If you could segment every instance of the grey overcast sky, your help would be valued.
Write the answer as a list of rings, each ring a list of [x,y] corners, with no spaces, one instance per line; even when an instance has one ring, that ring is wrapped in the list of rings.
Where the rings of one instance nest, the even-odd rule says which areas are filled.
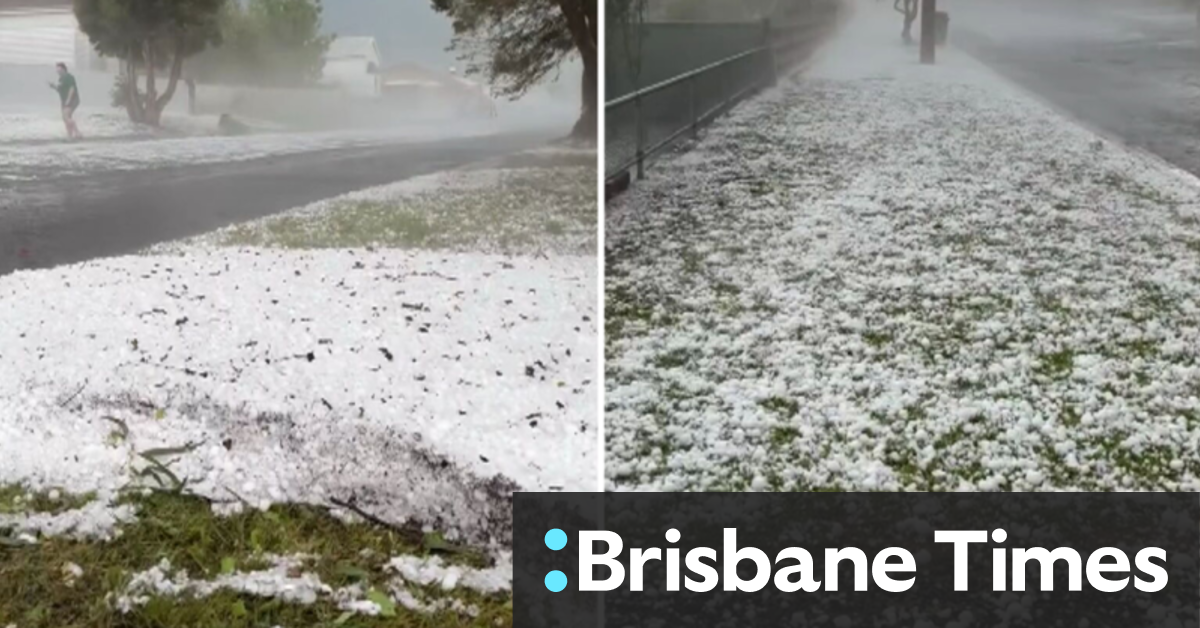
[[[444,69],[457,64],[454,53],[444,51],[451,41],[452,31],[450,19],[432,10],[430,0],[323,0],[325,30],[342,36],[375,36],[387,64],[409,62]]]

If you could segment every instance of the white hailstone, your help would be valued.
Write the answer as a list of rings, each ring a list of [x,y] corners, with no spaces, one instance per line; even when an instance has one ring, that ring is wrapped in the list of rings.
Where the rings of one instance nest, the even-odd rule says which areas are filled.
[[[1040,486],[1045,481],[1045,476],[1039,471],[1031,469],[1026,471],[1024,478],[1029,485],[1036,488]]]
[[[68,562],[63,565],[61,569],[65,585],[69,587],[73,587],[78,579],[83,576],[84,570],[78,565],[72,562]]]

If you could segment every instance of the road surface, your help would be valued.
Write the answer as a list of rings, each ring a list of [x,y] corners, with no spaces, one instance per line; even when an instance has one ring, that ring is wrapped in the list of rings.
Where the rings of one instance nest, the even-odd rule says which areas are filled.
[[[1195,13],[1178,2],[1165,0],[942,0],[939,5],[951,14],[951,37],[954,42],[1005,76],[1085,124],[1109,136],[1156,154],[1185,170],[1200,175],[1200,36]]]
[[[133,253],[156,243],[197,235],[234,223],[255,219],[325,198],[535,147],[554,138],[549,132],[523,132],[444,141],[325,150],[232,163],[178,166],[165,168],[64,177],[4,184],[0,191],[0,276],[21,269],[43,268],[101,257]]]

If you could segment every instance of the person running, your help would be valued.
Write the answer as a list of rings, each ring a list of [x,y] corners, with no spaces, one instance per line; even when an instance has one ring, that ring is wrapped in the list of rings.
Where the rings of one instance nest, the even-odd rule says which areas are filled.
[[[74,119],[74,114],[80,103],[77,83],[74,76],[70,74],[65,63],[56,63],[59,80],[58,84],[50,83],[51,88],[59,92],[62,109],[62,116],[70,139],[82,139],[82,135]]]

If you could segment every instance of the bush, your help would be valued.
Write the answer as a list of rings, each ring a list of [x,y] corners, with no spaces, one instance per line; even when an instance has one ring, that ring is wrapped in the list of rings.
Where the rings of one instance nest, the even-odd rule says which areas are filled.
[[[111,105],[115,108],[127,109],[129,105],[129,77],[125,75],[119,75],[115,77],[113,86],[110,91]],[[145,103],[145,93],[139,87],[138,91],[138,95]]]

